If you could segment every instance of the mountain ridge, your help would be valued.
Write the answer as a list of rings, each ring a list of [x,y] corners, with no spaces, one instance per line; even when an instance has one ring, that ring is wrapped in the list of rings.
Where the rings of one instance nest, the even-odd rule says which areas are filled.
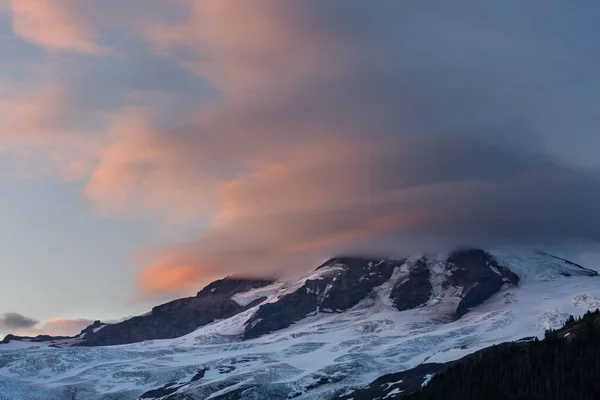
[[[389,295],[393,305],[400,311],[416,308],[425,304],[435,295],[431,279],[441,279],[431,274],[446,274],[438,292],[459,289],[461,293],[455,293],[456,307],[449,315],[456,319],[488,299],[505,285],[518,285],[520,278],[509,267],[503,266],[487,251],[472,247],[460,247],[449,253],[443,261],[431,255],[380,258],[355,255],[349,256],[339,255],[328,260],[314,269],[312,273],[301,279],[294,290],[288,289],[275,300],[267,301],[269,292],[243,304],[233,298],[237,295],[279,283],[279,293],[285,284],[274,280],[245,278],[228,276],[210,283],[200,290],[195,296],[177,299],[154,307],[149,313],[114,324],[103,324],[102,329],[88,329],[73,337],[56,337],[41,335],[35,338],[7,335],[1,343],[7,344],[12,340],[26,340],[34,342],[46,342],[72,340],[71,346],[94,346],[115,345],[140,342],[146,340],[175,338],[189,333],[216,320],[228,318],[259,305],[255,313],[246,321],[243,339],[252,339],[287,327],[311,314],[344,311],[352,307],[369,295],[374,289],[391,279],[393,274],[408,264],[407,268],[395,281]],[[538,254],[558,260],[576,268],[576,272],[595,277],[598,273],[571,261],[537,250]],[[442,262],[444,271],[434,271]]]

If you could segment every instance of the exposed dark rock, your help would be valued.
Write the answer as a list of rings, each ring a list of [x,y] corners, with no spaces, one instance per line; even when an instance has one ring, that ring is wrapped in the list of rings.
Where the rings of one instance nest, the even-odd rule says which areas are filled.
[[[462,298],[454,314],[458,318],[465,314],[471,308],[479,305],[501,289],[505,283],[515,285],[519,284],[519,277],[506,267],[499,265],[496,259],[487,252],[477,249],[463,249],[454,252],[447,258],[445,268],[449,272],[448,278],[443,285],[445,289],[454,287],[462,290],[461,296]],[[426,258],[422,258],[412,266],[407,277],[397,282],[393,288],[390,296],[396,308],[401,311],[415,308],[426,303],[431,297],[433,290],[431,282],[431,273],[428,267]]]
[[[215,400],[242,400],[244,399],[247,392],[252,386],[248,385],[243,385],[242,387],[234,389],[223,394],[222,394],[212,398]]]
[[[459,304],[456,311],[456,317],[459,318],[468,312],[472,308],[481,304],[500,290],[505,283],[515,285],[519,283],[519,277],[507,268],[500,266],[495,258],[485,251],[477,249],[466,249],[457,251],[451,254],[447,259],[448,267],[452,272],[448,280],[444,285],[463,288],[462,299]]]
[[[59,340],[71,339],[75,337],[64,336],[60,336],[40,335],[34,337],[26,336],[19,336],[11,334],[7,334],[0,344],[7,344],[11,341],[24,341],[40,343],[41,342],[47,342]]]
[[[365,387],[334,398],[331,400],[367,400],[391,398],[395,394],[406,393],[410,393],[420,389],[427,376],[442,373],[454,363],[441,364],[431,363],[427,363],[405,371],[384,375],[380,377]]]
[[[84,334],[91,333],[93,332],[93,330],[104,325],[100,321],[96,321],[84,329],[76,336],[61,336],[39,335],[34,337],[24,336],[18,336],[10,334],[5,337],[0,343],[1,344],[8,344],[9,342],[14,340],[19,341],[25,341],[38,343],[41,342],[49,342],[62,340],[75,339],[79,337]],[[59,346],[53,345],[53,347],[61,347]]]
[[[80,332],[80,335],[93,334],[95,329],[101,328],[104,324],[99,320],[96,320],[90,325],[84,329]]]
[[[11,340],[21,340],[21,337],[16,336],[12,334],[7,334],[1,342],[0,340],[0,344],[6,344],[10,343]],[[27,339],[31,339],[33,338],[29,338]]]
[[[255,338],[261,336],[265,333],[274,331],[288,327],[296,321],[303,318],[316,310],[318,303],[317,295],[314,291],[318,289],[319,281],[307,281],[303,287],[292,293],[284,296],[274,303],[267,303],[261,306],[258,310],[247,322],[244,334],[245,339]]]
[[[194,382],[199,380],[203,378],[205,375],[207,371],[207,369],[201,369],[203,370],[199,370],[197,374],[190,380],[190,382]]]
[[[315,312],[334,312],[346,310],[356,305],[371,293],[373,288],[382,284],[389,279],[395,267],[401,265],[404,261],[390,260],[378,260],[356,257],[336,257],[321,265],[317,270],[322,270],[327,267],[331,269],[330,273],[325,273],[317,279],[308,280],[297,290],[280,298],[277,302],[264,304],[258,310],[247,322],[244,335],[246,339],[259,337],[264,334],[288,327],[295,322]]]
[[[227,297],[231,297],[236,294],[245,292],[255,288],[263,287],[272,284],[274,280],[260,279],[247,279],[231,277],[227,277],[222,279],[215,281],[204,287],[201,291],[197,293],[197,297],[212,297],[216,296]]]
[[[113,345],[131,343],[147,340],[173,338],[187,334],[202,326],[212,322],[217,319],[228,318],[265,300],[261,298],[244,308],[230,298],[235,294],[244,292],[254,288],[263,287],[273,282],[269,280],[256,280],[232,278],[225,278],[212,283],[199,292],[197,296],[175,300],[165,304],[154,307],[148,315],[138,316],[122,322],[106,326],[97,332],[86,335],[80,345],[86,346]]]
[[[498,265],[497,261],[492,257],[491,264],[500,274],[502,277],[505,283],[508,283],[514,286],[518,285],[520,281],[520,280],[519,276],[506,267]]]
[[[158,399],[174,393],[182,387],[174,382],[171,382],[158,389],[151,390],[144,393],[140,396],[140,399]]]
[[[393,288],[390,296],[395,307],[400,311],[414,308],[425,303],[430,299],[432,292],[432,286],[430,280],[430,271],[424,258],[416,262],[416,265],[410,271],[407,279],[397,282]]]
[[[345,310],[352,307],[367,296],[373,288],[382,284],[390,278],[395,267],[402,264],[395,261],[380,261],[355,258],[336,258],[334,263],[345,265],[347,269],[344,273],[338,275],[327,292],[323,295],[319,305],[322,310]]]

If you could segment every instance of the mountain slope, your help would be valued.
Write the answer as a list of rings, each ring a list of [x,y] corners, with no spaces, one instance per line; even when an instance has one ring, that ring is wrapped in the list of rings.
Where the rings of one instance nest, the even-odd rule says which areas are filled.
[[[424,389],[411,395],[388,397],[392,399],[421,400],[437,399],[441,400],[500,399],[523,399],[540,400],[544,399],[569,400],[573,399],[594,400],[600,398],[600,309],[593,313],[589,313],[579,320],[572,319],[561,329],[547,332],[543,341],[534,341],[526,343],[507,343],[484,350],[456,364],[443,373],[433,378]]]
[[[600,393],[600,310],[586,313],[581,319],[570,318],[559,330],[547,330],[541,343],[537,338],[525,338],[519,341],[499,344],[479,351],[462,359],[442,364],[436,363],[425,363],[408,370],[382,376],[364,387],[335,398],[335,400],[468,400],[472,399],[535,400],[555,399],[559,400],[584,399],[597,400]]]
[[[302,311],[311,311],[286,327],[249,339],[243,339],[252,318],[267,304],[277,303],[291,293],[310,295],[305,288],[328,281],[333,290],[347,266],[337,262],[328,263],[300,280],[289,282],[277,282],[234,294],[229,298],[245,309],[228,318],[213,321],[182,337],[116,346],[50,348],[44,343],[11,343],[0,346],[0,392],[8,399],[34,399],[43,400],[60,398],[93,399],[154,398],[185,399],[229,398],[252,399],[326,399],[360,388],[382,375],[409,370],[425,362],[443,364],[497,343],[519,339],[525,336],[542,336],[545,329],[560,326],[570,314],[578,315],[600,306],[600,286],[597,279],[582,272],[580,268],[551,257],[533,253],[509,255],[493,252],[496,265],[486,266],[504,282],[497,292],[478,305],[473,303],[461,317],[457,311],[464,298],[478,285],[489,285],[480,273],[460,273],[461,266],[469,268],[465,263],[448,262],[449,255],[429,256],[418,255],[399,260],[384,260],[395,266],[386,281],[388,272],[368,271],[369,262],[374,266],[383,260],[368,261],[357,269],[371,273],[379,285],[351,292],[367,294],[354,305],[344,310],[323,310],[320,302]],[[423,289],[430,294],[426,302],[400,312],[394,299],[403,284],[411,279],[411,271],[422,273],[424,263],[428,271],[430,288]],[[520,277],[519,285],[510,282],[510,274],[501,277],[503,267]],[[354,285],[353,279],[346,286]]]

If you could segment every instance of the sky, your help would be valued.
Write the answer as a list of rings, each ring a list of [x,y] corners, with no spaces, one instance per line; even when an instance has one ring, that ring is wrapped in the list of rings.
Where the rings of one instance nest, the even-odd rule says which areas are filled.
[[[597,250],[600,239],[600,95],[599,2],[583,0],[575,8],[562,1],[448,1],[260,0],[254,2],[223,0],[0,0],[0,333],[73,334],[95,319],[112,321],[145,312],[159,302],[196,293],[205,284],[229,274],[284,277],[312,268],[325,258],[341,253],[394,254],[469,245],[487,246],[510,245]]]

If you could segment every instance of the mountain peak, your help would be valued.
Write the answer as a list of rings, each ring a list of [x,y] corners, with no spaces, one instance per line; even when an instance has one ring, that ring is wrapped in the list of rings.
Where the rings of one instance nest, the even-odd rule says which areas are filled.
[[[214,296],[220,296],[231,297],[238,293],[245,292],[252,289],[272,284],[275,280],[268,279],[244,278],[240,276],[231,275],[213,282],[204,287],[202,290],[197,293],[197,297]]]

